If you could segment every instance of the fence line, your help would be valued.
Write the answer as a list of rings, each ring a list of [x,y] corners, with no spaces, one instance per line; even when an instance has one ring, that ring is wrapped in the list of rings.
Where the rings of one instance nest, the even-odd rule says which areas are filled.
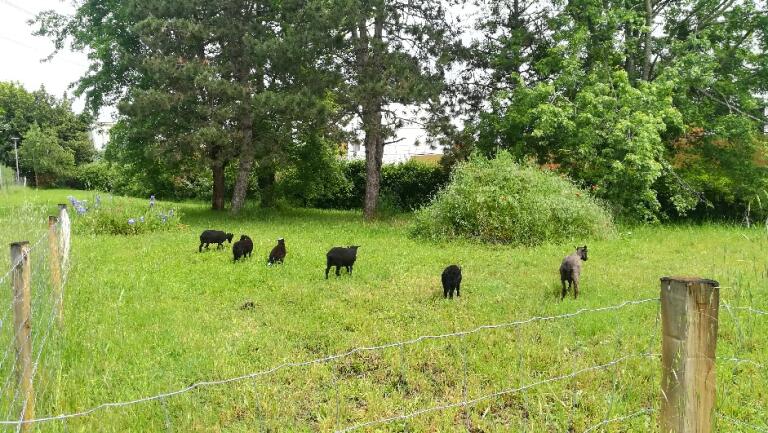
[[[613,423],[623,421],[634,418],[639,416],[653,413],[658,410],[651,408],[645,408],[630,414],[618,417],[605,420],[599,423],[595,424],[588,428],[581,433],[587,433],[595,430],[603,426]]]
[[[410,419],[423,414],[445,410],[453,408],[472,406],[486,400],[493,399],[505,395],[527,390],[534,387],[563,380],[572,378],[587,372],[605,369],[618,364],[629,359],[651,357],[656,357],[660,354],[642,353],[644,354],[627,355],[606,363],[585,368],[567,374],[546,379],[515,388],[510,388],[488,394],[472,399],[428,408],[415,411],[407,414],[384,418],[354,425],[340,430],[336,430],[336,433],[345,433],[380,424]]]
[[[222,385],[269,375],[287,368],[302,367],[325,363],[350,356],[357,353],[382,350],[390,348],[412,345],[423,341],[465,336],[485,330],[518,326],[535,322],[570,318],[587,313],[610,311],[651,302],[658,302],[660,298],[648,298],[644,299],[625,301],[619,304],[609,306],[593,308],[583,308],[570,313],[548,316],[536,316],[523,320],[491,325],[482,325],[469,330],[435,335],[424,335],[408,340],[383,344],[375,346],[360,346],[344,352],[310,360],[297,362],[286,362],[268,369],[219,380],[200,381],[176,390],[130,400],[114,402],[106,402],[82,411],[36,418],[22,421],[25,424],[38,423],[82,417],[107,408],[119,408],[167,398],[186,393],[198,388]],[[0,421],[0,425],[16,425],[20,421],[6,419]]]
[[[735,418],[722,414],[718,413],[717,416],[722,419],[729,421],[740,426],[749,428],[755,431],[768,433],[768,427],[762,427],[750,424]]]

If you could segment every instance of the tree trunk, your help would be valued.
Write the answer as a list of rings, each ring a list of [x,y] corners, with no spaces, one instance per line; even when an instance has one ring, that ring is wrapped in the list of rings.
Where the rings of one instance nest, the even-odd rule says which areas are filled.
[[[381,168],[383,160],[382,115],[380,103],[375,103],[364,113],[363,120],[363,127],[365,131],[366,171],[366,190],[364,204],[364,217],[368,220],[375,218],[377,210],[381,183]]]
[[[253,122],[252,91],[250,83],[250,69],[244,64],[245,60],[241,58],[241,64],[238,73],[238,80],[242,93],[242,110],[240,124],[240,128],[242,135],[242,144],[239,157],[239,165],[233,195],[231,207],[231,214],[237,214],[241,210],[245,202],[247,191],[254,160],[255,152],[253,140]]]
[[[212,210],[216,210],[219,211],[224,210],[225,184],[224,163],[221,161],[214,161],[211,166],[213,174],[213,185],[212,206]]]
[[[652,39],[653,11],[652,3],[651,0],[644,0],[646,12],[646,26],[644,46],[643,73],[643,80],[648,81],[650,80],[651,73]]]
[[[246,109],[246,113],[241,120],[241,127],[243,138],[241,149],[237,176],[232,199],[231,212],[236,215],[244,205],[253,164],[255,151],[253,147],[253,121],[250,110]]]

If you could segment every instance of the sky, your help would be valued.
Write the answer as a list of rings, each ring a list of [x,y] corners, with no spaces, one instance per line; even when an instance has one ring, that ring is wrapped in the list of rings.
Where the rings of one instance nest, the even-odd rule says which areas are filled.
[[[13,81],[21,83],[27,90],[36,90],[43,84],[47,91],[60,98],[66,91],[70,97],[73,93],[69,86],[83,75],[89,66],[85,53],[73,52],[66,49],[54,56],[52,60],[45,62],[40,62],[54,51],[53,43],[45,38],[32,35],[33,27],[26,23],[41,11],[52,9],[62,13],[71,13],[75,10],[71,0],[62,1],[56,0],[0,0],[0,63],[0,81]],[[76,99],[73,105],[75,111],[82,111],[84,103],[82,99]],[[110,119],[109,109],[100,114],[100,120]]]

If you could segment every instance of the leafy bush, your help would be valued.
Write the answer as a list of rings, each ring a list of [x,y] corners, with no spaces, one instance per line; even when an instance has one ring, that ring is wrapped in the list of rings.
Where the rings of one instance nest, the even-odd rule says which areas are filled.
[[[118,174],[117,170],[113,169],[108,162],[101,161],[97,161],[80,166],[76,168],[73,179],[72,178],[69,183],[72,188],[102,191],[114,191],[114,187]]]
[[[136,199],[116,198],[109,196],[105,198],[96,193],[91,200],[79,200],[74,197],[68,197],[75,211],[72,214],[73,228],[76,233],[87,234],[133,235],[159,231],[168,231],[180,227],[180,211],[157,202],[150,206],[150,201],[144,201]]]
[[[552,172],[544,171],[535,167],[518,165],[509,153],[501,152],[495,160],[477,157],[458,165],[448,186],[439,192],[432,203],[417,212],[412,231],[413,236],[437,240],[445,240],[453,238],[468,238],[487,242],[510,243],[520,245],[536,245],[544,242],[603,238],[615,232],[610,213],[585,191],[579,189],[570,182]]]
[[[435,166],[415,161],[409,161],[404,163],[382,165],[382,180],[380,200],[385,207],[400,211],[412,211],[426,204],[434,195],[448,181],[448,174],[439,166]],[[304,206],[335,209],[357,209],[362,208],[365,194],[366,178],[365,161],[360,160],[345,162],[340,162],[340,173],[333,176],[333,185],[328,185],[318,194],[303,202]]]

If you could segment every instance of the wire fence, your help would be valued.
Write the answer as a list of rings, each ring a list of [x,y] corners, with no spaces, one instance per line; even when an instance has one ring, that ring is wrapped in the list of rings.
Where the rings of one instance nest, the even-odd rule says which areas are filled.
[[[69,226],[61,223],[68,220],[65,209],[61,208],[59,217],[49,218],[48,231],[39,231],[37,237],[29,242],[18,242],[11,245],[11,259],[9,269],[0,275],[0,287],[11,288],[0,291],[0,305],[3,305],[0,315],[0,396],[0,413],[6,420],[15,420],[10,431],[29,431],[22,420],[34,417],[36,396],[46,394],[49,390],[51,377],[56,377],[61,366],[60,360],[52,360],[51,337],[56,334],[55,318],[60,317],[60,311],[63,300],[63,291],[69,271],[69,264],[65,265],[63,243],[69,244]]]

